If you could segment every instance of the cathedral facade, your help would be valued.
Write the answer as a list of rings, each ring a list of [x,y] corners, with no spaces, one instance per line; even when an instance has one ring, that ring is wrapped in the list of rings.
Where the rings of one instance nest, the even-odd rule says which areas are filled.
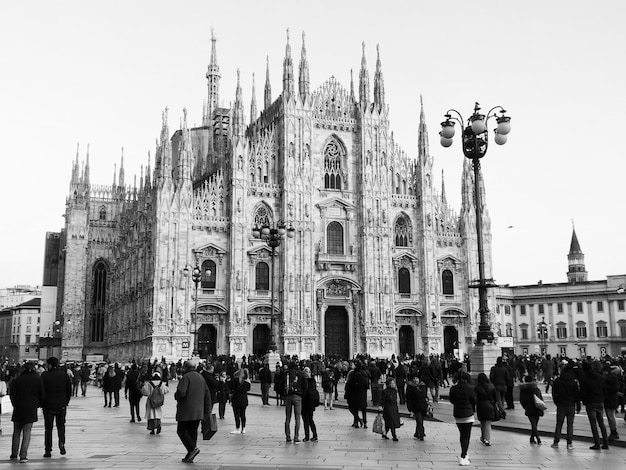
[[[82,166],[77,152],[66,206],[59,302],[64,359],[82,359],[89,354],[102,354],[112,360],[189,357],[196,348],[202,356],[264,354],[272,338],[281,353],[305,357],[316,353],[347,358],[362,352],[379,358],[401,353],[464,353],[470,350],[479,323],[477,293],[467,287],[478,275],[473,176],[469,160],[462,163],[462,206],[458,212],[448,206],[444,187],[434,189],[433,166],[422,104],[414,156],[407,154],[394,141],[385,94],[381,60],[378,52],[371,90],[364,48],[356,91],[353,80],[346,88],[332,76],[317,88],[311,88],[303,34],[297,78],[288,38],[283,63],[282,90],[273,98],[267,69],[262,110],[258,111],[254,87],[248,115],[245,111],[238,77],[232,109],[219,107],[221,85],[214,36],[207,74],[208,92],[201,127],[189,128],[184,110],[181,128],[171,133],[166,109],[152,169],[150,162],[131,186],[125,180],[123,160],[110,185],[91,184],[88,151]],[[282,225],[291,230],[273,250],[253,229]],[[491,277],[491,238],[488,212],[483,205],[486,276]],[[192,274],[196,265],[200,271],[200,281],[195,284]]]

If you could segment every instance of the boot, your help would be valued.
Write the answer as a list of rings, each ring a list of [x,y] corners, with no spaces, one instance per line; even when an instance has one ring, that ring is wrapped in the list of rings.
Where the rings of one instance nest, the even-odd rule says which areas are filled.
[[[619,436],[617,430],[611,430],[610,434],[608,437],[608,441],[613,441],[619,439]]]

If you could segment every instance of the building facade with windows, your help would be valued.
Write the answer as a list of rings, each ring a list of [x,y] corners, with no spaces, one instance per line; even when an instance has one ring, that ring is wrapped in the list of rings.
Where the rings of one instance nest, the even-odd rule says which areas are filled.
[[[605,355],[613,356],[626,353],[626,275],[607,276],[606,280],[588,281],[585,266],[584,256],[574,229],[572,236],[568,258],[568,282],[558,283],[499,287],[496,291],[496,316],[498,320],[494,326],[500,335],[499,342],[516,354],[546,354],[573,357],[601,357]]]
[[[196,344],[201,354],[261,354],[267,350],[273,314],[277,322],[279,352],[304,356],[315,353],[347,357],[363,352],[382,358],[397,353],[468,353],[479,322],[477,293],[466,287],[478,277],[472,171],[469,161],[463,162],[462,203],[459,213],[448,206],[444,185],[436,189],[423,106],[415,106],[420,116],[415,156],[410,156],[393,141],[379,53],[371,91],[364,45],[356,91],[352,81],[346,88],[332,76],[315,90],[311,87],[303,34],[298,74],[296,78],[289,39],[284,53],[282,91],[274,99],[267,71],[262,106],[258,110],[253,84],[248,114],[244,112],[243,94],[238,77],[232,109],[219,107],[220,74],[214,40],[207,75],[208,95],[200,127],[189,128],[184,110],[180,128],[171,134],[166,109],[154,161],[131,187],[126,184],[123,161],[110,186],[91,184],[88,150],[81,170],[79,152],[73,167],[61,244],[57,320],[60,324],[63,353],[69,360],[102,353],[111,359],[165,357],[171,359],[188,357]],[[293,229],[294,238],[285,238],[275,252],[253,233],[253,228],[281,223]],[[486,275],[491,278],[491,240],[489,215],[483,205]],[[201,281],[195,286],[191,274],[195,265],[201,269]],[[494,293],[490,292],[489,305],[495,305]]]
[[[39,360],[40,313],[41,303],[41,297],[35,297],[20,304],[0,310],[0,350],[2,355],[2,359],[10,363],[16,363],[26,360]]]

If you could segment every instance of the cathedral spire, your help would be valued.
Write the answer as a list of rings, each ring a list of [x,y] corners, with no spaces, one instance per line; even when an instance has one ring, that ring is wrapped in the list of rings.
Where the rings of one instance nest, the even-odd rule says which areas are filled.
[[[187,109],[183,107],[183,114],[181,130],[181,144],[178,149],[177,168],[176,176],[178,180],[176,184],[179,189],[191,180],[191,145],[190,132],[188,128],[187,113]]]
[[[302,43],[301,56],[299,68],[299,94],[303,102],[304,102],[309,94],[310,83],[309,80],[309,69],[308,62],[306,57],[305,34],[303,31],[302,36]]]
[[[289,42],[289,29],[287,29],[287,41],[285,51],[285,56],[283,64],[283,93],[284,97],[288,100],[294,96],[295,84],[293,69],[293,64],[291,56],[291,48]]]
[[[80,144],[78,143],[77,142],[76,156],[75,160],[73,163],[72,168],[71,185],[78,184],[79,177],[78,173],[79,161],[79,148]]]
[[[124,149],[122,146],[121,151],[121,160],[119,174],[119,186],[124,187],[125,183],[124,178]]]
[[[369,104],[369,78],[366,61],[365,54],[365,42],[363,42],[362,45],[363,52],[362,53],[361,67],[359,75],[359,100],[361,105],[363,109]]]
[[[250,109],[250,123],[252,123],[256,120],[257,116],[256,92],[255,89],[255,75],[253,72],[252,77],[252,95]]]
[[[374,103],[381,111],[384,106],[385,102],[384,82],[383,78],[381,62],[380,57],[380,52],[379,45],[377,45],[377,56],[376,69],[374,79]]]
[[[445,208],[447,207],[447,202],[445,186],[444,174],[444,170],[442,168],[442,180],[441,195],[441,199],[442,207]]]
[[[150,151],[148,151],[146,172],[145,177],[145,186],[146,188],[150,188],[151,176],[151,156]]]
[[[203,126],[211,126],[211,122],[213,118],[213,113],[219,104],[219,82],[221,77],[219,67],[217,63],[216,44],[216,37],[212,29],[211,34],[212,49],[211,47],[211,57],[206,76],[208,83],[208,99],[203,121]]]
[[[237,78],[236,95],[235,102],[233,108],[233,134],[235,137],[242,138],[244,134],[245,127],[244,118],[243,102],[242,97],[242,91],[240,83],[240,71],[241,70],[237,69]]]
[[[429,149],[428,134],[423,103],[423,99],[420,94],[420,118],[418,130],[418,158],[422,165],[425,165],[429,156]]]
[[[350,72],[350,99],[351,103],[354,103],[355,101],[354,82],[353,73],[353,69],[351,69]]]
[[[113,181],[112,187],[113,186],[114,188],[117,184],[116,179],[117,181],[117,170],[116,163],[114,163]]]
[[[570,245],[570,250],[568,256],[568,271],[567,275],[569,284],[574,284],[582,282],[587,282],[587,273],[585,265],[584,254],[581,249],[575,230],[575,226],[572,226],[572,235]]]
[[[160,182],[160,188],[167,181],[171,180],[172,172],[172,155],[171,142],[169,138],[168,113],[168,108],[166,107],[162,113],[162,127],[159,141],[157,141],[155,161],[155,167],[154,174],[155,182]]]
[[[267,110],[270,106],[272,101],[271,100],[271,87],[270,83],[269,62],[269,56],[267,56],[266,63],[266,78],[264,90],[264,110]]]
[[[86,160],[83,177],[83,183],[87,185],[91,184],[90,183],[90,176],[89,155],[89,143],[87,146]]]

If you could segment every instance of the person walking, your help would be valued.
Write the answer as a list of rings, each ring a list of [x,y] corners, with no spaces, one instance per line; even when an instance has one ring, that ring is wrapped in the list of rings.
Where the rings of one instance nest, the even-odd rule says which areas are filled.
[[[460,435],[461,453],[459,463],[462,466],[469,466],[471,462],[468,455],[469,444],[471,437],[471,432],[474,421],[474,412],[476,405],[476,399],[474,390],[471,385],[471,378],[467,372],[459,372],[457,376],[457,383],[451,387],[449,394],[449,399],[453,406],[453,414]]]
[[[86,396],[87,386],[90,380],[91,373],[91,369],[87,363],[83,363],[80,370],[80,379],[81,393],[84,398]]]
[[[231,402],[235,419],[235,430],[231,431],[231,434],[246,434],[246,410],[249,403],[248,394],[251,388],[251,382],[249,378],[249,368],[243,368],[236,371],[236,376],[231,382],[232,393]]]
[[[585,406],[592,433],[594,445],[589,448],[593,450],[609,449],[607,431],[604,422],[604,384],[601,376],[593,367],[591,363],[587,362],[583,362],[583,374],[580,379],[580,392],[581,400]],[[602,438],[602,444],[600,444],[598,429],[599,427]]]
[[[506,413],[504,405],[507,388],[507,384],[511,381],[511,378],[508,370],[503,363],[503,359],[501,356],[496,359],[496,364],[491,369],[489,379],[494,386],[497,392],[497,404],[501,412],[502,419],[506,419]]]
[[[281,367],[281,363],[277,362],[275,367],[274,380],[274,388],[276,400],[276,406],[284,406],[285,404],[284,400],[285,378],[288,368],[287,364]]]
[[[566,364],[561,373],[554,381],[552,385],[552,397],[557,409],[556,423],[553,443],[550,447],[558,448],[563,424],[566,420],[566,428],[567,450],[573,450],[573,426],[575,414],[580,412],[581,406],[578,383],[575,378],[574,369],[571,364]]]
[[[406,402],[408,411],[412,413],[416,422],[416,427],[414,437],[423,442],[425,436],[424,421],[424,416],[428,410],[428,390],[424,382],[420,381],[418,373],[411,373],[408,378],[406,393]]]
[[[259,378],[261,389],[262,406],[270,406],[269,399],[269,393],[272,382],[272,374],[268,363],[264,362],[262,367],[259,372]]]
[[[0,370],[0,435],[2,432],[1,420],[2,412],[2,397],[6,396],[8,389],[7,390],[7,385],[4,379],[5,379],[3,370]]]
[[[334,396],[334,372],[330,367],[326,367],[326,368],[322,374],[322,388],[324,395],[324,410],[328,409],[333,410]]]
[[[401,426],[400,417],[398,407],[398,395],[396,382],[394,378],[390,376],[386,381],[386,386],[381,395],[381,404],[378,411],[382,411],[382,413],[385,425],[384,433],[382,436],[383,439],[388,440],[387,432],[391,431],[393,441],[397,442],[398,438],[396,433],[396,429]]]
[[[228,403],[230,396],[230,379],[227,375],[226,371],[224,370],[220,372],[218,380],[218,384],[216,393],[216,397],[218,404],[219,419],[224,419],[225,415],[226,404]]]
[[[610,431],[608,438],[609,441],[613,441],[619,439],[619,434],[617,429],[616,412],[619,405],[619,399],[618,395],[620,387],[620,382],[619,377],[621,373],[620,367],[616,366],[612,367],[608,364],[603,367],[604,392],[605,392],[604,406],[606,413]]]
[[[119,364],[115,362],[114,367],[115,379],[113,383],[114,384],[113,395],[115,403],[113,407],[119,407],[120,401],[120,393],[124,379],[125,375],[124,370],[121,369]]]
[[[28,462],[28,452],[31,436],[32,426],[34,422],[38,421],[37,410],[43,403],[45,399],[45,392],[43,382],[41,378],[36,372],[35,362],[29,361],[24,364],[23,372],[13,380],[10,385],[10,400],[13,407],[12,419],[14,426],[12,440],[11,460],[17,460],[19,455],[20,463]]]
[[[524,377],[524,383],[520,385],[519,390],[520,396],[519,398],[520,404],[525,411],[525,414],[528,418],[531,425],[531,430],[530,443],[541,445],[541,440],[538,431],[538,424],[540,417],[544,416],[544,411],[536,407],[535,402],[535,396],[542,400],[543,400],[543,396],[537,384],[533,380],[532,376],[528,375]],[[554,389],[552,380],[550,383]]]
[[[176,419],[177,423],[177,434],[188,452],[182,460],[184,463],[191,463],[200,452],[197,446],[198,427],[202,419],[210,414],[211,406],[210,392],[206,383],[202,376],[197,372],[197,363],[193,360],[187,360],[184,364],[184,374],[180,379],[175,394],[175,398],[177,402]]]
[[[302,414],[305,436],[303,440],[305,442],[310,441],[317,441],[318,437],[316,425],[314,421],[314,412],[316,407],[319,406],[320,396],[317,387],[316,379],[312,375],[311,370],[306,366],[303,371],[307,384],[307,390],[302,400]]]
[[[298,371],[296,362],[292,361],[285,376],[284,388],[285,392],[285,430],[286,442],[291,442],[290,424],[292,415],[294,415],[295,425],[293,442],[296,444],[300,443],[299,434],[302,406],[302,397],[306,394],[307,388],[307,382],[303,375]]]
[[[139,407],[142,395],[141,391],[142,385],[140,378],[140,373],[137,364],[133,363],[130,367],[130,369],[126,375],[126,378],[124,386],[124,392],[125,398],[129,401],[131,417],[130,421],[131,423],[135,422],[135,417],[138,422],[141,422],[140,409]]]
[[[481,433],[480,441],[486,446],[490,446],[491,434],[491,426],[496,410],[498,398],[495,387],[489,380],[486,374],[480,372],[477,378],[477,384],[474,389],[476,397],[476,411],[477,417],[480,423]]]
[[[112,365],[109,365],[103,379],[104,406],[105,407],[111,407],[113,402],[113,396],[115,391],[116,383],[116,378],[115,371]]]
[[[367,413],[366,415],[367,402],[368,378],[364,375],[360,362],[357,362],[349,373],[345,385],[345,395],[349,410],[353,416],[353,422],[352,427],[358,428],[362,426],[367,429]],[[358,416],[361,412],[361,418]]]
[[[206,382],[210,392],[211,398],[211,403],[214,404],[216,403],[217,399],[218,379],[215,377],[215,368],[214,364],[210,363],[203,368],[201,374]]]
[[[162,407],[164,403],[164,396],[170,391],[165,383],[162,379],[161,371],[155,370],[152,374],[151,379],[144,381],[141,390],[141,395],[146,396],[145,417],[147,421],[147,427],[151,435],[160,434],[162,429],[161,421],[163,417]]]
[[[45,452],[43,456],[50,459],[52,450],[52,432],[56,421],[59,448],[61,456],[66,454],[65,443],[65,427],[67,408],[72,396],[72,384],[70,378],[63,370],[59,369],[59,360],[55,357],[47,358],[48,370],[41,375],[44,388],[45,398],[42,405],[45,429],[44,440]]]
[[[80,386],[81,378],[81,366],[77,363],[75,364],[74,364],[71,370],[72,374],[72,394],[73,398],[78,396],[78,391]]]

